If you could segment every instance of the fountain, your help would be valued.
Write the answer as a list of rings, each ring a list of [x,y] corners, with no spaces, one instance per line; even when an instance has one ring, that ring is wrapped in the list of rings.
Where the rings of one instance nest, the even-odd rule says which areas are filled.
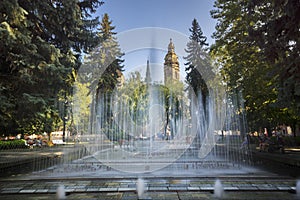
[[[58,186],[56,193],[56,196],[57,200],[62,200],[66,199],[65,191],[65,187],[63,185],[59,185],[61,186]]]
[[[136,89],[141,91],[136,100],[129,97],[134,94],[126,95],[129,89],[125,86],[119,90],[114,92],[108,100],[106,96],[99,98],[100,105],[98,104],[96,111],[98,118],[93,129],[95,131],[93,143],[89,143],[85,145],[86,148],[91,155],[102,163],[120,171],[135,172],[155,171],[162,168],[179,159],[180,157],[190,145],[197,132],[195,126],[190,126],[191,122],[188,118],[192,117],[196,114],[190,114],[188,108],[185,104],[183,99],[177,99],[171,94],[171,98],[165,100],[166,96],[163,92],[166,88],[159,85],[142,85]],[[177,101],[177,106],[171,106],[167,108],[165,104],[176,104],[171,101]],[[110,103],[112,105],[109,112],[105,110]],[[109,121],[108,117],[115,119]]]
[[[194,91],[187,85],[178,80],[162,83],[141,80],[141,74],[135,71],[124,81],[117,84],[113,91],[106,92],[102,87],[97,88],[97,82],[105,70],[95,60],[87,58],[81,68],[74,89],[73,110],[74,128],[76,132],[76,144],[71,154],[66,152],[58,164],[43,171],[43,176],[68,177],[112,177],[174,176],[191,177],[209,175],[216,176],[226,174],[250,173],[253,169],[249,167],[240,167],[244,164],[251,162],[250,154],[242,154],[234,149],[240,146],[239,138],[243,138],[245,131],[241,125],[241,116],[236,114],[236,104],[233,99],[226,98],[225,90],[218,81],[206,80],[209,92],[207,96],[198,91]],[[171,40],[168,49],[170,54],[174,53],[174,47]],[[105,64],[113,63],[109,61]]]
[[[216,198],[220,198],[224,197],[224,188],[220,180],[218,178],[215,182],[214,189],[214,195]]]
[[[144,198],[145,186],[144,180],[140,178],[138,178],[136,185],[137,195],[138,193],[138,198],[140,199]]]
[[[298,180],[296,184],[296,194],[299,199],[300,197],[300,180]]]
[[[90,100],[86,106],[90,109],[89,115],[84,116],[85,109],[82,105],[81,97],[74,96],[74,118],[77,128],[79,143],[73,146],[75,154],[71,156],[64,156],[59,164],[42,171],[42,176],[59,177],[112,177],[159,176],[172,177],[218,176],[224,174],[243,174],[252,173],[254,169],[247,167],[241,167],[241,160],[251,160],[243,155],[229,149],[240,146],[240,140],[230,140],[231,137],[239,137],[240,132],[221,131],[224,124],[229,126],[229,120],[235,120],[233,104],[227,103],[222,95],[211,89],[210,94],[204,104],[201,92],[196,95],[190,91],[185,90],[185,85],[179,82],[172,85],[151,84],[138,80],[132,79],[121,87],[116,87],[114,91],[110,93],[92,91],[89,95]],[[232,126],[226,128],[232,131]],[[240,127],[233,127],[236,131]]]

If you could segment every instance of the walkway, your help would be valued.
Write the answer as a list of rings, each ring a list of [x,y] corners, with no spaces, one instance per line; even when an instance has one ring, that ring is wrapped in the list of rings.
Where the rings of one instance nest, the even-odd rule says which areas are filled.
[[[56,198],[56,191],[59,186],[63,185],[67,194],[67,199],[85,199],[89,200],[100,199],[137,199],[136,184],[137,178],[116,178],[112,177],[108,178],[100,178],[94,177],[84,178],[62,178],[56,179],[52,178],[38,179],[34,180],[22,175],[18,175],[2,178],[0,182],[0,199],[6,200],[10,199],[28,199],[41,200],[47,199],[51,200]],[[273,176],[266,173],[265,176],[261,174],[258,176],[255,174],[235,176],[231,175],[218,177],[222,182],[225,192],[224,199],[300,199],[296,194],[295,188],[297,179],[289,176]],[[170,177],[166,178],[157,177],[149,178],[145,178],[145,186],[146,190],[144,199],[215,199],[213,194],[216,177],[202,176],[197,177],[175,178]],[[16,165],[19,171],[23,171],[22,165],[31,159],[50,158],[58,158],[65,153],[72,153],[72,148],[68,147],[67,149],[56,148],[50,148],[30,150],[23,150],[18,152],[10,151],[2,151],[0,155],[0,160],[2,173],[10,166]],[[290,170],[299,171],[300,155],[299,149],[290,149],[286,154],[272,153],[268,153],[253,151],[253,157],[273,163],[280,164],[285,167],[281,168],[286,171]]]
[[[68,199],[137,199],[136,186],[136,179],[116,179],[112,178],[108,179],[87,179],[81,178],[79,179],[66,179],[62,180],[58,179],[34,180],[4,181],[0,181],[0,199],[22,199],[25,195],[27,199],[51,199],[55,198],[57,188],[63,184]],[[295,192],[295,181],[286,177],[260,177],[258,178],[246,176],[248,177],[219,177],[222,183],[225,191],[225,199],[275,199],[287,199],[297,199]],[[167,179],[155,178],[145,179],[145,194],[144,198],[153,199],[215,199],[213,194],[214,188],[215,178],[203,177],[202,178],[180,179]]]

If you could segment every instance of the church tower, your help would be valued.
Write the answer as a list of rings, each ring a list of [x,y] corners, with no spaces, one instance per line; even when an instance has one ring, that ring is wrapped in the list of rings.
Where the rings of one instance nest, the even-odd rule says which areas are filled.
[[[180,77],[179,65],[178,58],[175,52],[175,48],[171,38],[168,47],[168,51],[164,59],[165,60],[164,65],[164,80],[165,86],[169,81],[173,81],[175,80],[179,81]]]
[[[149,60],[147,60],[147,61],[146,76],[145,81],[147,84],[148,86],[150,84],[152,80],[151,79],[150,71]]]

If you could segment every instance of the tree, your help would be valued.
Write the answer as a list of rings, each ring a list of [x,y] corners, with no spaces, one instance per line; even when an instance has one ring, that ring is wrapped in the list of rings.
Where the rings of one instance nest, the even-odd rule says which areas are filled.
[[[123,69],[121,57],[123,56],[116,38],[115,37],[114,26],[111,26],[112,22],[109,18],[108,14],[104,14],[104,15],[100,24],[101,27],[98,31],[98,35],[100,39],[99,45],[88,55],[86,59],[87,59],[86,64],[89,65],[89,70],[92,71],[92,89],[95,89],[97,94],[108,92],[112,92],[116,85]]]
[[[273,108],[270,104],[274,101],[274,94],[275,90],[273,90],[272,77],[267,76],[270,66],[265,63],[259,53],[259,48],[251,43],[247,38],[249,25],[253,16],[248,16],[247,12],[246,1],[239,1],[239,4],[235,1],[226,1],[220,0],[215,2],[215,7],[219,9],[211,11],[213,18],[218,18],[218,22],[214,36],[216,39],[216,43],[211,49],[211,53],[217,61],[221,67],[221,73],[226,84],[229,100],[235,107],[238,114],[240,123],[245,123],[242,116],[247,115],[251,130],[252,129],[258,126],[270,126],[270,113],[274,113]],[[248,130],[241,130],[244,132]],[[258,119],[261,121],[256,121]]]
[[[80,65],[80,56],[83,51],[88,51],[94,46],[98,36],[92,31],[97,23],[98,19],[92,19],[90,14],[94,12],[96,8],[103,3],[97,0],[85,0],[79,1],[75,0],[51,1],[5,0],[0,3],[1,16],[0,17],[0,36],[1,40],[0,47],[0,63],[1,67],[0,72],[0,95],[2,100],[0,104],[1,110],[1,129],[8,133],[19,132],[23,133],[36,132],[48,132],[54,129],[61,120],[59,118],[59,104],[66,101],[65,96],[71,95],[71,90],[75,75]]]
[[[91,113],[95,114],[99,117],[104,121],[100,126],[101,129],[105,128],[106,125],[110,124],[112,119],[111,107],[111,96],[118,82],[123,70],[123,61],[121,58],[123,55],[120,48],[117,40],[113,31],[115,27],[111,25],[113,23],[109,18],[108,14],[105,13],[100,24],[100,27],[98,31],[98,36],[100,39],[99,45],[86,57],[86,61],[87,73],[92,74],[90,79],[91,85],[90,87],[93,98],[92,107],[95,108],[100,109],[99,105],[100,106],[105,106],[105,113],[100,114],[98,109]],[[95,116],[92,116],[93,120],[90,121],[96,121]]]
[[[270,18],[272,22],[274,14],[279,16],[276,9],[274,11],[272,6],[281,4],[284,1],[278,1],[279,4],[262,1],[253,1],[241,0],[237,2],[233,1],[217,0],[215,4],[216,9],[211,12],[213,18],[218,19],[218,23],[214,35],[216,39],[216,43],[211,49],[212,54],[221,67],[221,72],[227,87],[228,92],[231,99],[237,106],[237,112],[246,114],[250,126],[250,130],[257,130],[261,126],[270,128],[283,123],[290,124],[290,119],[296,116],[291,112],[287,112],[285,107],[280,106],[280,96],[281,75],[277,69],[276,63],[268,61],[274,59],[281,48],[279,46],[270,48],[269,44],[279,41],[271,33],[275,28],[269,32],[262,32],[265,30],[258,27],[266,27]],[[263,40],[253,37],[261,34],[267,37],[271,36],[268,41],[261,42]],[[266,49],[274,55],[266,54]],[[284,61],[294,66],[294,62]],[[282,61],[282,58],[276,60]]]
[[[193,93],[197,96],[201,93],[202,97],[203,105],[206,105],[207,101],[207,98],[209,94],[209,90],[206,82],[211,78],[212,78],[212,74],[210,66],[208,54],[205,51],[205,46],[209,46],[206,42],[207,38],[204,36],[199,24],[195,18],[192,22],[192,27],[188,30],[192,33],[189,37],[190,41],[187,44],[187,49],[185,49],[186,53],[188,54],[185,58],[187,61],[185,70],[187,74],[186,78],[186,82],[188,83],[190,88]],[[205,110],[207,108],[204,106]]]
[[[74,106],[73,110],[74,114],[74,127],[76,131],[80,134],[87,133],[88,131],[89,120],[90,112],[89,106],[91,105],[91,97],[89,94],[89,89],[90,83],[85,83],[82,81],[76,81],[75,84],[75,92],[73,96],[73,102]]]
[[[248,8],[249,6],[249,13],[256,13],[257,18],[253,19],[251,28],[249,26],[249,37],[252,42],[258,45],[267,62],[274,67],[270,73],[277,77],[276,84],[276,88],[278,91],[278,100],[276,103],[276,107],[280,108],[281,113],[286,113],[289,117],[283,117],[282,122],[291,124],[295,131],[295,125],[300,122],[300,67],[299,69],[300,61],[299,55],[300,51],[299,41],[300,35],[299,29],[300,25],[299,19],[300,15],[300,2],[296,0],[280,0],[276,1],[249,1]]]

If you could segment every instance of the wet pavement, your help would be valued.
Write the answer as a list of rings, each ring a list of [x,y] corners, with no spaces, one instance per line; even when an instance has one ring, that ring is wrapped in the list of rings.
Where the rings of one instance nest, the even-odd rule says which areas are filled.
[[[29,160],[54,159],[60,159],[61,155],[65,153],[72,153],[72,148],[66,148],[57,147],[51,148],[29,150],[11,151],[1,151],[0,158],[0,168],[2,175],[0,182],[0,199],[35,199],[39,200],[46,199],[57,199],[56,194],[57,188],[63,184],[66,194],[66,199],[138,199],[136,182],[138,177],[113,177],[103,178],[91,177],[69,178],[65,177],[58,178],[44,177],[33,179],[26,174],[30,168],[29,163],[36,163]],[[300,155],[299,147],[288,151],[284,154],[275,153],[253,152],[253,156],[257,162],[261,162],[266,159],[268,163],[277,163],[279,167],[272,166],[278,173],[268,173],[241,175],[230,175],[218,176],[222,183],[224,191],[223,199],[300,199],[300,196],[297,196],[295,188],[299,176],[290,176],[280,172],[279,168],[283,171],[299,171]],[[217,178],[213,176],[175,177],[144,177],[145,185],[145,195],[139,199],[218,199],[214,195],[214,185]],[[9,172],[14,165],[19,170],[16,174],[14,170],[10,171],[15,175],[4,176],[4,172]],[[29,167],[26,171],[25,166]],[[55,163],[48,163],[50,165]]]
[[[208,192],[148,192],[147,197],[139,199],[167,200],[203,200],[218,199]],[[237,200],[245,199],[260,200],[286,200],[299,199],[294,195],[288,194],[281,192],[276,192],[275,194],[272,192],[263,192],[265,193],[257,192],[228,192],[220,199]],[[137,195],[132,192],[122,193],[116,192],[114,193],[90,193],[72,194],[66,197],[66,199],[95,200],[133,200],[138,199]],[[56,195],[52,194],[47,195],[4,195],[0,196],[2,200],[51,200],[56,199]]]
[[[28,199],[55,199],[57,188],[62,185],[65,190],[67,199],[138,199],[136,188],[137,179],[99,179],[82,178],[78,179],[63,180],[59,179],[33,180],[24,180],[12,181],[10,180],[0,181],[0,199],[21,199],[25,197]],[[219,177],[223,186],[224,191],[224,195],[222,199],[297,199],[295,188],[296,181],[288,177]],[[215,199],[214,192],[215,178],[200,177],[198,178],[185,179],[171,178],[166,179],[162,178],[154,178],[144,179],[144,185],[145,191],[143,199]]]

